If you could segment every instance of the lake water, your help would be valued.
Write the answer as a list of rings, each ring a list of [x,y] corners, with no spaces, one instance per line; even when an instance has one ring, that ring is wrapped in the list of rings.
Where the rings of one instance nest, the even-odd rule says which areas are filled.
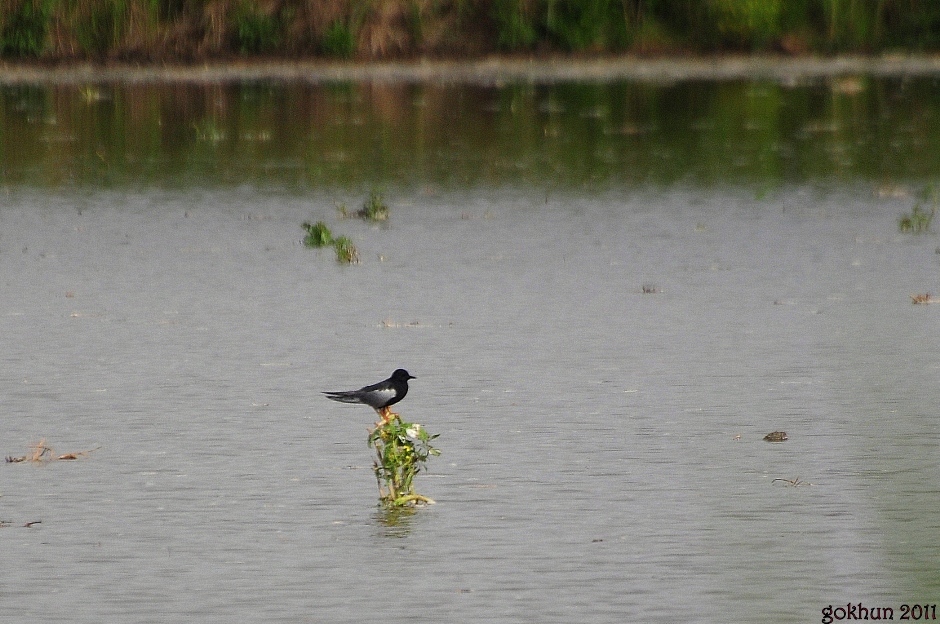
[[[940,453],[940,306],[912,305],[911,295],[938,291],[940,243],[934,233],[901,233],[897,219],[910,212],[935,172],[928,163],[908,177],[847,164],[805,175],[805,158],[784,150],[791,174],[760,177],[748,163],[723,184],[715,164],[701,158],[693,170],[717,173],[680,179],[668,172],[638,181],[616,168],[575,173],[533,153],[527,173],[493,179],[459,172],[485,170],[485,150],[447,177],[395,168],[387,177],[324,178],[300,158],[301,178],[260,180],[265,153],[242,185],[200,163],[190,171],[161,151],[138,181],[133,165],[90,169],[96,141],[79,136],[56,164],[42,142],[19,138],[43,158],[7,157],[0,209],[0,330],[3,334],[0,453],[17,457],[42,438],[59,454],[97,449],[75,461],[0,463],[0,620],[259,622],[717,622],[811,622],[830,604],[894,608],[940,601]],[[330,403],[319,392],[353,388],[385,378],[399,366],[417,376],[397,412],[431,429],[442,452],[416,486],[438,503],[405,515],[379,511],[366,434],[375,416],[369,408]],[[321,219],[356,243],[362,262],[349,267],[301,244],[301,222]],[[379,184],[392,213],[387,225],[339,218],[337,204],[358,208],[369,185]],[[386,162],[387,154],[373,145],[373,159],[356,148],[344,162]],[[934,118],[925,112],[922,131],[899,135],[927,142]],[[775,445],[761,438],[780,429],[790,440]],[[101,154],[130,147],[101,143]]]

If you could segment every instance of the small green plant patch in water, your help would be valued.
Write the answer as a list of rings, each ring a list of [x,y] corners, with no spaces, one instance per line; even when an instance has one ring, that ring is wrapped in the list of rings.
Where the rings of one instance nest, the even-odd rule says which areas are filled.
[[[347,218],[351,215],[364,220],[373,222],[388,221],[390,214],[389,208],[379,193],[372,191],[361,209],[350,215],[344,203],[338,207],[342,218]]]
[[[929,231],[930,226],[937,207],[933,207],[928,211],[922,208],[919,202],[913,208],[911,213],[907,215],[902,215],[899,219],[898,225],[901,232],[908,232],[919,233]]]
[[[340,236],[333,241],[333,246],[335,250],[337,261],[345,264],[358,263],[359,261],[358,251],[349,238],[345,236]]]
[[[917,194],[919,200],[914,206],[911,213],[900,217],[898,222],[900,231],[918,233],[929,231],[932,220],[936,212],[937,206],[940,201],[940,195],[933,184],[928,184]],[[922,206],[927,203],[930,207],[929,211]]]
[[[380,503],[387,508],[407,507],[423,504],[433,504],[434,500],[414,492],[414,477],[424,469],[429,457],[440,455],[440,451],[432,446],[431,442],[439,436],[430,434],[420,424],[403,422],[397,415],[386,421],[378,423],[368,436],[368,443],[375,451],[374,470],[378,484]]]
[[[375,192],[371,192],[368,200],[364,204],[363,208],[357,212],[357,216],[368,221],[388,221],[390,213],[388,207],[384,202],[382,196]]]
[[[302,227],[307,233],[303,240],[304,244],[309,247],[319,248],[333,244],[333,239],[332,234],[329,229],[323,221],[318,221],[315,225],[308,222],[303,222]]]
[[[303,242],[306,247],[320,248],[328,246],[332,246],[336,253],[337,261],[344,264],[358,263],[359,259],[358,251],[349,238],[345,236],[341,236],[334,238],[330,230],[322,220],[314,224],[305,221],[301,226],[306,232]]]

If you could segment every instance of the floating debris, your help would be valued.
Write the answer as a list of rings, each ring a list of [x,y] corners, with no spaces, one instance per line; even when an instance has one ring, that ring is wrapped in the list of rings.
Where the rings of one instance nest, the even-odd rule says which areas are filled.
[[[793,479],[776,478],[772,480],[772,484],[779,481],[785,484],[790,487],[811,486],[815,484],[806,481],[802,481],[798,476],[797,478]]]
[[[933,298],[930,293],[925,293],[923,294],[914,294],[910,295],[913,304],[923,304],[940,303],[940,299]]]
[[[6,456],[6,463],[34,462],[41,462],[50,458],[54,450],[50,447],[46,446],[46,441],[43,437],[39,442],[29,447],[29,453],[22,456]]]
[[[392,328],[413,327],[417,327],[421,324],[416,320],[409,323],[397,322],[391,319],[383,319],[380,324],[384,328]]]
[[[763,440],[769,442],[782,442],[788,440],[788,436],[786,432],[780,431],[774,431],[764,436]]]
[[[56,456],[52,447],[47,446],[45,437],[37,443],[29,447],[29,453],[22,456],[7,456],[4,460],[8,463],[18,463],[25,462],[42,463],[57,460],[77,460],[81,458],[86,457],[92,452],[101,448],[100,446],[84,451],[67,453]]]
[[[38,521],[33,521],[27,522],[21,526],[24,528],[29,528],[42,522],[41,520],[36,520]],[[13,526],[13,523],[10,521],[6,521],[0,520],[0,528],[7,528]]]

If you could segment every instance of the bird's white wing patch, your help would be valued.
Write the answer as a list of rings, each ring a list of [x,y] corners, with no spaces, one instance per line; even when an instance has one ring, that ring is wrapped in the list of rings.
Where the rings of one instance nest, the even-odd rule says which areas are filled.
[[[394,388],[388,388],[384,389],[380,389],[374,390],[369,393],[370,398],[374,398],[375,402],[384,402],[390,400],[395,397],[396,394]]]

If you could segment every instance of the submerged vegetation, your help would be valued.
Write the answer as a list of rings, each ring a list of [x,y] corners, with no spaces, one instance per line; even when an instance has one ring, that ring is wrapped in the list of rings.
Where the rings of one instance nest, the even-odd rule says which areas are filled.
[[[420,424],[404,422],[396,415],[390,420],[378,423],[368,436],[368,444],[375,450],[374,471],[378,484],[380,503],[387,508],[411,506],[419,504],[430,504],[435,501],[415,492],[413,480],[423,469],[430,456],[439,456],[441,452],[430,444],[439,435],[431,435]]]
[[[353,0],[300,1],[296,0],[81,0],[0,0],[0,56],[17,59],[40,58],[52,60],[91,58],[136,61],[197,61],[241,55],[265,55],[371,59],[423,55],[476,55],[498,52],[669,52],[762,51],[796,53],[874,52],[892,50],[930,51],[940,49],[940,5],[934,0],[879,1],[863,0],[396,0],[364,3]]]

